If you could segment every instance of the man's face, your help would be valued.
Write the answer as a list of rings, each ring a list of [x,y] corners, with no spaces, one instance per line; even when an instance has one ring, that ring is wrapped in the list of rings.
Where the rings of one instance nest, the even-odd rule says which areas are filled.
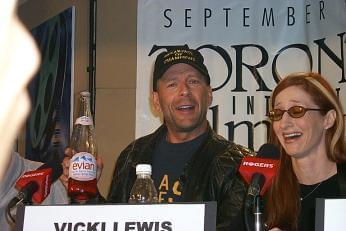
[[[196,137],[205,131],[207,124],[206,115],[208,108],[211,104],[212,100],[212,92],[211,87],[207,85],[204,78],[198,70],[188,64],[180,63],[171,66],[157,82],[157,92],[153,92],[153,102],[155,109],[162,113],[169,132],[169,133],[178,134],[182,133],[188,135],[191,139]]]

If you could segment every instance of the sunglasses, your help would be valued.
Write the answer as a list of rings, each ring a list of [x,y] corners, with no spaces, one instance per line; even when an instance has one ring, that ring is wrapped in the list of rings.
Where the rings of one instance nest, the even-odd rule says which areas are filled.
[[[293,118],[300,118],[304,116],[307,111],[327,111],[324,109],[319,109],[305,108],[301,106],[293,106],[287,110],[275,109],[271,110],[269,113],[269,119],[273,121],[277,121],[281,120],[284,113],[286,112]]]

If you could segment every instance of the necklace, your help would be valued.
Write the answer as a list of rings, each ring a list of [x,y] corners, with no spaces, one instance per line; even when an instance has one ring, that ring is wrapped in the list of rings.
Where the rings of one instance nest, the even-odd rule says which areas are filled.
[[[311,195],[323,182],[323,181],[319,183],[318,182],[317,186],[314,187],[313,190],[312,190],[307,194],[303,197],[300,198],[300,201],[302,201]]]

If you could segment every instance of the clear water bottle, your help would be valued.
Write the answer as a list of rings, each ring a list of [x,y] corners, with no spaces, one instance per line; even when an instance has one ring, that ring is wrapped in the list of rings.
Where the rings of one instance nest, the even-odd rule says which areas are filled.
[[[147,203],[157,203],[158,201],[157,192],[153,181],[151,178],[151,172],[152,174],[151,165],[149,164],[138,164],[136,167],[136,172],[137,178],[131,190],[130,195],[129,202],[130,204]]]
[[[97,184],[96,175],[97,169],[96,160],[97,152],[96,147],[95,132],[90,107],[90,93],[86,91],[80,92],[80,104],[78,117],[75,122],[71,139],[71,144],[70,145],[72,149],[73,155],[70,161],[68,188],[68,194],[71,199],[78,203],[83,203],[97,195]]]

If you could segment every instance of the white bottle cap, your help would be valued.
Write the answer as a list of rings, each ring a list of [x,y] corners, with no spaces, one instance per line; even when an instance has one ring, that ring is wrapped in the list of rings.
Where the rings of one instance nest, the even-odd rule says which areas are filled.
[[[149,164],[138,164],[136,167],[136,174],[150,174],[151,176],[152,170],[151,165]]]

